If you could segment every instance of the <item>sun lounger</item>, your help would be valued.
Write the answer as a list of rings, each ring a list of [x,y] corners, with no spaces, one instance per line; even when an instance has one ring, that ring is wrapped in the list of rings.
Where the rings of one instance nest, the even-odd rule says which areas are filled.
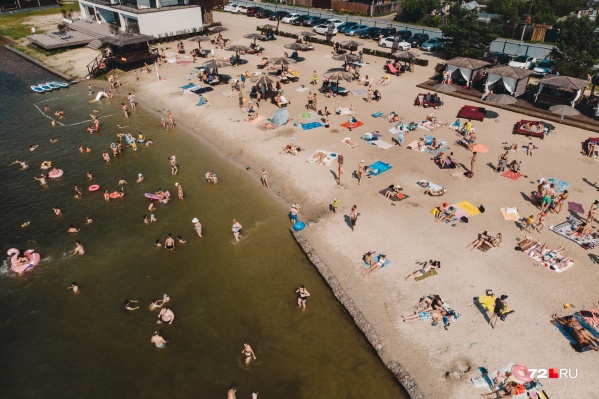
[[[458,118],[463,118],[476,120],[480,121],[484,121],[486,109],[481,107],[466,105],[461,108],[458,114]]]

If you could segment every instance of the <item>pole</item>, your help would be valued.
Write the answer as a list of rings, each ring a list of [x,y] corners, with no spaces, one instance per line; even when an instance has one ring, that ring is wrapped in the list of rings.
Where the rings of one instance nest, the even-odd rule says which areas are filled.
[[[341,183],[341,176],[343,172],[342,165],[343,167],[343,156],[344,155],[340,154],[338,156],[338,185],[342,184]]]
[[[155,60],[154,63],[154,64],[156,71],[158,81],[160,81],[160,77],[157,63],[156,62]]]

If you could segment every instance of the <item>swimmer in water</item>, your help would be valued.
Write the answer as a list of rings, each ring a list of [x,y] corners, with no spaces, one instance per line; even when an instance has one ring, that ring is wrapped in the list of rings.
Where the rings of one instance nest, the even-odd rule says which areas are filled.
[[[236,395],[237,387],[234,385],[228,390],[227,395],[227,399],[236,399]]]
[[[202,226],[198,218],[194,218],[193,220],[192,218],[192,223],[194,223],[194,228],[199,237],[202,238]]]
[[[22,167],[18,170],[24,170],[28,168],[29,166],[24,162],[17,159],[15,159],[15,161],[10,165],[17,164],[21,166]]]
[[[89,224],[88,225],[93,223],[93,219],[91,217],[87,216],[86,219],[85,224]]]
[[[245,359],[245,364],[248,365],[252,359],[255,361],[256,357],[252,348],[251,348],[249,340],[246,340],[244,344],[244,349],[243,347],[242,354],[244,355]]]
[[[80,291],[79,290],[78,284],[76,282],[72,282],[71,286],[68,287],[68,290],[72,290],[74,294],[79,294]]]
[[[146,216],[148,215],[143,215],[143,223],[146,224],[150,224],[150,221],[148,217]]]
[[[70,234],[76,234],[81,230],[77,228],[76,228],[72,223],[67,231]]]
[[[62,214],[62,213],[61,209],[56,206],[53,207],[53,212],[54,212],[56,216],[61,216]]]
[[[151,212],[155,210],[156,209],[154,205],[154,203],[155,202],[151,201],[149,206],[148,207],[148,211]]]
[[[162,247],[162,244],[160,239],[156,239],[155,244],[154,242],[154,246],[158,248]]]
[[[79,145],[79,151],[80,153],[84,153],[85,151],[82,145]]]
[[[305,309],[306,307],[306,303],[307,299],[310,295],[308,291],[305,288],[303,284],[301,284],[297,290],[296,289],[298,307]]]
[[[177,242],[181,244],[185,244],[186,242],[187,241],[180,236],[177,236]]]
[[[232,231],[236,242],[239,242],[240,232],[242,228],[242,226],[236,219],[233,220]]]
[[[53,118],[51,121],[52,128],[53,127],[57,126],[56,125],[56,122]]]
[[[152,222],[157,222],[157,220],[154,215],[155,214],[151,214],[149,218],[149,221]]]
[[[46,178],[47,177],[43,174],[41,174],[40,177],[34,177],[34,179],[39,181],[41,185],[47,185]]]
[[[56,139],[50,139],[50,143],[53,144],[57,143],[58,140]]]
[[[154,298],[149,306],[149,310],[152,311],[153,311],[159,308],[162,308],[170,299],[165,293],[163,299],[159,300]]]
[[[75,245],[76,245],[74,249],[69,252],[73,255],[81,255],[85,254],[85,250],[83,246],[80,242],[81,241],[76,241]]]
[[[182,200],[184,199],[184,193],[182,187],[179,183],[175,183],[176,188],[177,186],[178,194],[178,198]]]
[[[30,221],[24,221],[21,225],[22,228],[25,228],[30,226]]]
[[[168,324],[172,324],[174,320],[175,316],[172,310],[166,306],[164,306],[161,310],[158,316],[157,324],[165,323]]]
[[[136,181],[136,183],[141,183],[144,179],[144,177],[142,173],[140,173],[139,172],[138,177]]]
[[[75,198],[80,199],[82,196],[82,191],[76,184],[74,188],[75,194]]]
[[[109,195],[108,190],[105,190],[103,194],[105,200],[108,201],[110,200],[110,196]]]
[[[29,150],[31,152],[35,151],[38,147],[40,145],[30,145]]]
[[[86,148],[85,152],[87,153],[91,153],[92,151],[90,147],[88,146],[86,146]]]
[[[93,177],[92,173],[88,171],[87,174],[88,181],[89,180],[93,180]]]
[[[47,106],[44,106],[44,111],[46,112],[50,112],[50,110],[49,106],[45,105]]]
[[[171,233],[168,233],[168,236],[166,240],[165,241],[165,249],[167,249],[169,251],[174,251],[175,249],[175,241],[173,238]]]
[[[107,152],[106,150],[103,150],[102,156],[103,158],[106,162],[110,162],[110,156]]]
[[[161,349],[166,347],[165,346],[168,342],[160,335],[159,331],[155,331],[154,334],[151,339],[151,343],[155,345],[156,347]]]
[[[148,139],[145,144],[147,146],[152,145],[150,144],[154,144],[153,143],[152,139]]]
[[[136,300],[124,300],[124,306],[125,310],[129,311],[133,311],[139,309],[139,306],[134,307],[132,306],[134,303],[138,303],[138,301]]]
[[[120,178],[118,183],[121,187],[122,186],[126,184],[128,183],[122,178]]]

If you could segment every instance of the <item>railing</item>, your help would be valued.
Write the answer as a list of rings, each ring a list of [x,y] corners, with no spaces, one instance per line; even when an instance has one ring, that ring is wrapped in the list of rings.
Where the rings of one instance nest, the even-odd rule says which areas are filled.
[[[160,0],[150,3],[140,4],[135,0],[118,0],[113,3],[109,0],[84,0],[87,2],[93,3],[110,7],[112,8],[135,13],[146,13],[164,11],[175,9],[179,9],[200,6],[200,0],[190,0],[186,1],[182,0],[178,0],[176,4],[161,4],[158,6]]]

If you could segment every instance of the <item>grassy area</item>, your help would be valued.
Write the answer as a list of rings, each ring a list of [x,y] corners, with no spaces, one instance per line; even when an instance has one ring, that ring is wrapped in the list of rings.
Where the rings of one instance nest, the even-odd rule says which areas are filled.
[[[0,15],[0,35],[12,38],[13,40],[17,40],[31,34],[31,25],[26,22],[28,18],[35,16],[39,16],[60,14],[61,8],[55,7],[57,8],[39,9],[35,9],[27,11],[13,13]],[[67,5],[64,9],[68,11],[72,10],[79,11],[79,4],[75,2]],[[38,30],[37,33],[43,33],[42,31]]]

